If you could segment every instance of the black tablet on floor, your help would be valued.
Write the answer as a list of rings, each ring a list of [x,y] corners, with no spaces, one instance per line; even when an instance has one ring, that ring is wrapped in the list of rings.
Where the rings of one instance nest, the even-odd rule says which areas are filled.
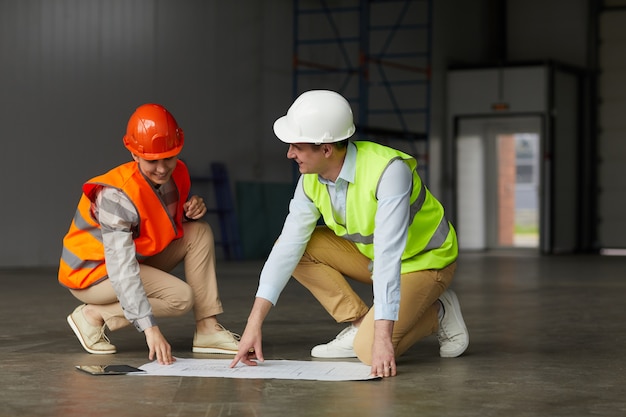
[[[92,375],[125,375],[131,373],[146,373],[143,370],[129,365],[77,365],[76,368]]]

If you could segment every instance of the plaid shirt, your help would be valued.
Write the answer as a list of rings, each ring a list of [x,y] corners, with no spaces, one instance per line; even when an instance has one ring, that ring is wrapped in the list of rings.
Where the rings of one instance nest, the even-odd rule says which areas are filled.
[[[157,324],[154,317],[139,275],[139,264],[137,260],[133,238],[138,235],[139,216],[134,205],[122,191],[111,187],[102,187],[92,208],[94,215],[101,227],[103,243],[105,251],[105,262],[109,279],[115,291],[127,319],[141,332]],[[170,179],[167,183],[154,190],[161,199],[168,210],[170,217],[174,217],[179,197],[174,181]]]

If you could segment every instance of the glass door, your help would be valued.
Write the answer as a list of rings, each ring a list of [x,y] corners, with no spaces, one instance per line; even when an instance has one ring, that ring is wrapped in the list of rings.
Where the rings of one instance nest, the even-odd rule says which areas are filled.
[[[495,138],[497,172],[497,183],[494,189],[496,196],[497,228],[494,245],[498,247],[521,247],[538,248],[539,244],[539,133],[512,133],[497,134]]]
[[[541,214],[541,117],[485,117],[481,118],[466,118],[459,120],[456,144],[456,209],[460,249],[539,248],[542,223]]]

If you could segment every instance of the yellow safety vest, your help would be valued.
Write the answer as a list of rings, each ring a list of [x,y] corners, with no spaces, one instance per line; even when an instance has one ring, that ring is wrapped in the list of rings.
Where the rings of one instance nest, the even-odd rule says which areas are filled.
[[[305,174],[303,180],[304,192],[314,203],[320,212],[327,226],[339,236],[355,243],[360,252],[374,261],[374,247],[375,219],[377,204],[376,192],[382,175],[391,162],[398,159],[402,160],[411,168],[413,175],[413,188],[410,198],[410,217],[406,248],[402,255],[401,273],[430,269],[441,269],[455,261],[458,255],[458,248],[456,234],[452,225],[446,220],[443,206],[426,188],[417,172],[417,161],[409,155],[397,150],[373,142],[357,141],[353,142],[357,149],[356,164],[356,172],[354,182],[348,185],[347,194],[345,224],[338,224],[333,216],[330,196],[325,185],[320,182],[317,174]]]

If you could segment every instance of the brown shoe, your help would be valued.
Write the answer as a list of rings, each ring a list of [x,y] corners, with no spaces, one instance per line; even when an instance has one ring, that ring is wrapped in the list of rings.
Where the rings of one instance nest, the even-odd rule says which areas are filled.
[[[208,335],[199,334],[195,333],[194,335],[192,352],[196,353],[207,353],[230,354],[236,354],[238,351],[238,345],[240,336],[227,330],[222,326],[218,324],[221,330],[216,333]]]
[[[68,323],[76,335],[84,349],[88,352],[94,354],[111,354],[116,353],[116,347],[111,344],[104,332],[106,326],[94,326],[87,322],[82,310],[84,309],[85,305],[84,304],[77,307],[67,318]]]

